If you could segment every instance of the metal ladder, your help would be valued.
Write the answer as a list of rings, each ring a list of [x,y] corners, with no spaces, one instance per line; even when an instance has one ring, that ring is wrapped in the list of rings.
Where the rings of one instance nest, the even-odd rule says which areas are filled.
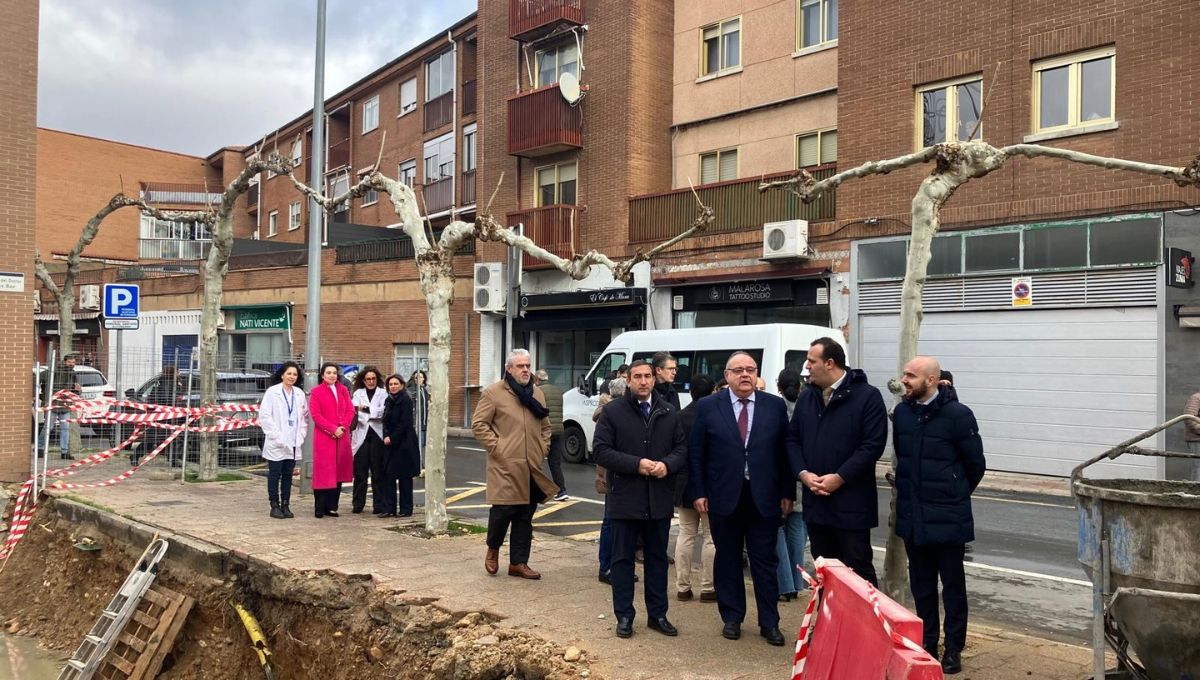
[[[143,553],[117,593],[103,610],[98,619],[58,676],[58,680],[89,680],[112,648],[117,638],[137,609],[143,597],[156,578],[158,565],[170,546],[167,540],[155,537]]]

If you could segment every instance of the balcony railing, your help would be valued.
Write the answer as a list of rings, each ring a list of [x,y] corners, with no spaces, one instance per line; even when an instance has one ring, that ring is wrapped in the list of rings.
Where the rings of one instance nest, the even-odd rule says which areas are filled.
[[[462,113],[464,116],[476,113],[477,109],[477,80],[470,80],[463,83],[461,92],[462,102]]]
[[[213,180],[208,183],[186,183],[142,182],[142,197],[150,203],[191,204],[208,205],[214,203],[219,203],[222,199],[224,188],[219,180]]]
[[[426,102],[424,108],[424,131],[429,132],[449,124],[453,120],[454,91],[451,90]]]
[[[700,201],[714,210],[715,218],[705,233],[726,233],[760,228],[768,222],[798,219],[817,221],[834,219],[836,205],[834,191],[827,192],[811,203],[805,205],[792,193],[785,191],[771,191],[760,193],[757,188],[762,181],[790,177],[792,171],[748,179],[730,181],[700,186],[695,189]],[[662,193],[633,197],[629,201],[630,242],[663,241],[685,231],[696,217],[696,199],[689,188]],[[837,166],[826,165],[808,169],[818,181],[833,175]]]
[[[258,209],[259,200],[260,186],[257,182],[253,184],[250,184],[246,194],[248,210],[255,211]]]
[[[211,241],[205,240],[148,239],[139,239],[139,259],[187,260],[197,260],[205,258],[211,245]]]
[[[406,235],[401,235],[393,239],[364,241],[340,245],[336,247],[336,264],[348,264],[395,260],[411,259],[415,257],[415,250],[411,239]],[[456,251],[455,255],[473,255],[475,250],[475,241],[472,239],[463,245],[461,249]],[[435,241],[441,236],[438,230],[435,234]]]
[[[476,204],[476,170],[463,171],[461,176],[460,203],[461,206],[468,206]]]
[[[350,139],[346,138],[334,143],[331,143],[328,148],[326,165],[327,171],[349,165],[350,161]]]
[[[508,99],[508,153],[514,155],[531,157],[544,155],[582,146],[582,111],[569,105],[560,94],[556,84],[514,95]]]
[[[574,205],[552,205],[507,214],[507,225],[514,226],[519,223],[524,225],[523,234],[548,251],[563,258],[570,258],[578,251],[579,235],[581,227],[582,207]],[[551,264],[542,260],[525,256],[524,268],[528,270],[550,268]]]
[[[561,23],[582,25],[584,13],[583,0],[510,0],[509,16],[510,20],[510,38],[527,42],[550,30]]]
[[[423,185],[422,190],[425,210],[429,215],[449,209],[453,203],[453,177],[448,176]]]

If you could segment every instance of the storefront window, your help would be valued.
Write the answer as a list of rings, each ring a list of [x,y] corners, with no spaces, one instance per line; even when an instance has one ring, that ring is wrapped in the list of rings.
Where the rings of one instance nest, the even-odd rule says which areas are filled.
[[[607,329],[600,330],[552,330],[538,332],[536,363],[535,370],[544,369],[549,373],[550,381],[564,391],[574,387],[579,377],[589,370],[610,342],[613,333]]]

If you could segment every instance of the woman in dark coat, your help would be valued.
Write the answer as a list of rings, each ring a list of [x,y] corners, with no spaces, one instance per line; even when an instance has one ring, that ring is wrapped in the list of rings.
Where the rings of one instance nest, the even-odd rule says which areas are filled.
[[[399,490],[398,496],[392,496],[388,498],[393,516],[408,517],[413,514],[413,478],[420,474],[421,468],[419,445],[414,424],[412,399],[406,390],[403,380],[397,375],[391,375],[386,380],[388,395],[384,408],[383,423],[385,451],[385,472],[389,489],[395,489],[398,482]]]

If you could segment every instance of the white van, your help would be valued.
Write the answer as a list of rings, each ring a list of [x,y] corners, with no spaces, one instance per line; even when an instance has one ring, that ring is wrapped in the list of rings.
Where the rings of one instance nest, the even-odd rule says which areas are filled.
[[[591,448],[594,426],[592,415],[598,404],[598,391],[605,378],[620,366],[640,359],[649,360],[656,351],[668,351],[678,362],[675,386],[682,407],[690,403],[690,384],[692,375],[707,374],[716,382],[722,378],[727,358],[736,350],[746,351],[754,357],[769,391],[775,392],[775,381],[781,369],[791,368],[799,372],[803,369],[808,349],[813,341],[822,337],[830,337],[845,345],[841,331],[833,328],[796,324],[763,324],[757,325],[625,332],[614,339],[588,373],[580,377],[577,387],[565,393],[563,399],[564,443],[564,459],[570,462],[584,462]]]

